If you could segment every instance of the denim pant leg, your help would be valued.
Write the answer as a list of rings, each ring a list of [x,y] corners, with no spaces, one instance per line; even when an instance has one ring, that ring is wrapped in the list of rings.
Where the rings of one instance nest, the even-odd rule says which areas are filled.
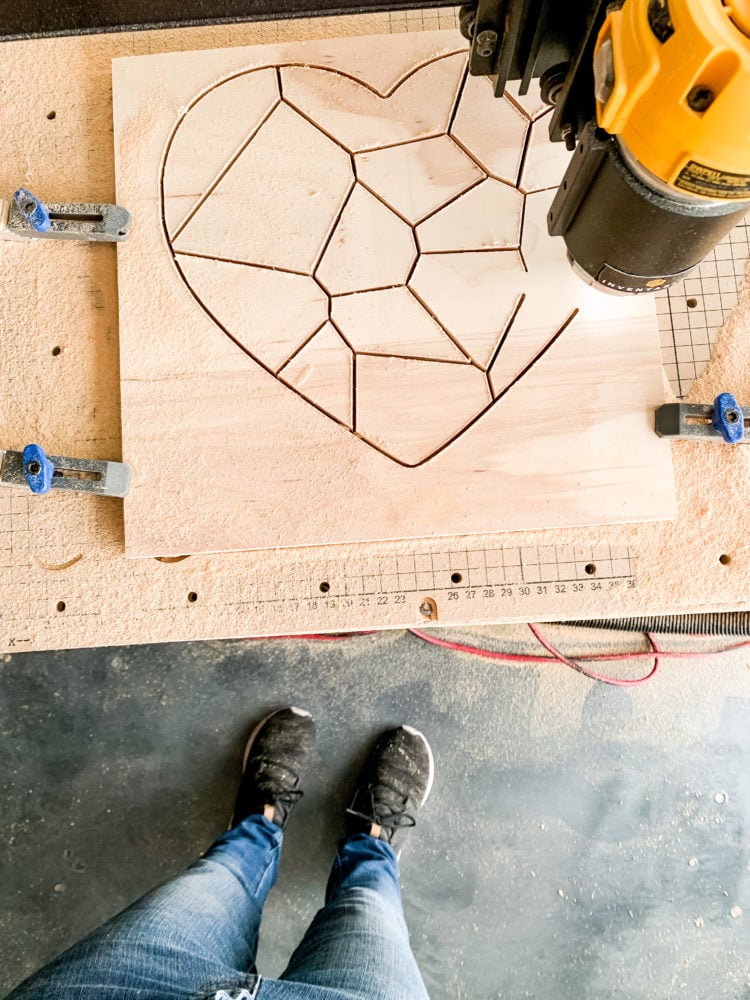
[[[402,907],[396,855],[390,845],[365,834],[356,834],[343,841],[336,856],[327,889],[325,907],[318,912],[282,976],[282,980],[336,989],[352,1000],[427,1000],[427,993],[411,950]]]
[[[137,902],[21,984],[7,1000],[37,1000],[41,997],[71,1000],[183,1000],[197,993],[211,993],[220,988],[236,989],[255,985],[254,968],[261,912],[266,896],[276,879],[282,835],[280,828],[261,816],[251,816],[217,841],[192,867]]]

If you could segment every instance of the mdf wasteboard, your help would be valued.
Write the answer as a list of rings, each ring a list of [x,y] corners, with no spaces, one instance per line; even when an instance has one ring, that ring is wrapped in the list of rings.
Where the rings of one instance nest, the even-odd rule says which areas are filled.
[[[664,398],[654,306],[648,298],[614,298],[588,288],[571,273],[562,242],[546,235],[546,214],[568,154],[548,142],[546,113],[537,96],[494,98],[489,81],[467,77],[465,44],[455,31],[386,36],[126,58],[113,61],[117,197],[135,216],[131,239],[118,247],[123,453],[135,476],[125,508],[127,554],[143,556],[451,535],[571,525],[671,519],[675,511],[669,446],[653,434],[653,410]]]

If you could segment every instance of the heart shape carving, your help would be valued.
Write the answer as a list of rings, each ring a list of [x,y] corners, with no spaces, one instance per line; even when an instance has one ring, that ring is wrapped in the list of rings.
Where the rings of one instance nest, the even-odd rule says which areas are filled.
[[[546,234],[545,211],[564,167],[564,151],[547,142],[545,112],[506,97],[497,100],[487,80],[467,77],[465,51],[434,58],[410,72],[385,94],[335,68],[297,65],[266,66],[235,74],[198,97],[182,114],[169,138],[160,179],[163,226],[177,269],[196,300],[223,332],[270,374],[325,415],[393,461],[411,468],[425,463],[457,439],[533,368],[575,316],[574,302],[564,295],[549,303],[550,267],[567,267],[561,251]]]

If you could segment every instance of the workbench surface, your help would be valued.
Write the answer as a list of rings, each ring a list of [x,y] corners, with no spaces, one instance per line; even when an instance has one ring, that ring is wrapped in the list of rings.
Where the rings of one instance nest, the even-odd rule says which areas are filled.
[[[525,533],[157,559],[125,559],[121,501],[56,493],[43,499],[15,489],[0,489],[0,651],[215,637],[406,626],[437,619],[441,624],[618,616],[748,608],[750,600],[746,502],[750,448],[683,440],[672,445],[679,504],[677,521]],[[0,446],[16,450],[36,440],[52,454],[115,459],[121,458],[115,247],[42,241],[0,243]],[[23,185],[50,201],[115,201],[111,93],[111,58],[125,55],[452,26],[454,11],[434,11],[26,41],[6,43],[0,123],[5,140],[0,197]],[[711,401],[718,391],[731,391],[745,404],[750,387],[749,294],[742,288],[738,306],[719,337],[711,363],[692,388],[689,400]]]

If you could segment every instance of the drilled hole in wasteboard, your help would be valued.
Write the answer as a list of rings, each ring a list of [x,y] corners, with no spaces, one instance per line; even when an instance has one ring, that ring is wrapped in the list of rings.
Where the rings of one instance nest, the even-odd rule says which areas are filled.
[[[60,346],[55,346],[52,350],[52,357],[56,357],[60,355],[62,350]]]
[[[53,109],[46,116],[48,120],[54,120],[56,117],[56,113]]]
[[[66,607],[66,603],[63,601],[58,601],[56,607],[57,612],[61,613],[65,611]]]
[[[726,566],[730,564],[732,560],[731,555],[724,553],[719,556],[719,561],[721,565]]]
[[[187,596],[188,602],[193,603],[197,602],[198,598],[198,594],[195,592],[189,592]]]
[[[695,297],[691,297],[686,300],[687,307],[692,309],[698,307],[698,301]]]
[[[451,576],[451,581],[456,584],[461,583],[462,579],[462,574],[458,572],[454,572]]]
[[[326,581],[322,581],[319,586],[321,593],[328,593],[330,590],[330,583]]]
[[[590,563],[585,566],[585,572],[589,575],[595,575],[597,568],[595,564]]]

